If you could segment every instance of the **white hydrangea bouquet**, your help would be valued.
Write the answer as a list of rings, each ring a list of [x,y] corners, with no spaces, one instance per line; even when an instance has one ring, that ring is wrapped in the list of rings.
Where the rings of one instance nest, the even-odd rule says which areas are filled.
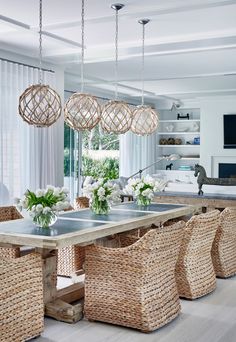
[[[55,187],[49,185],[44,189],[39,189],[35,192],[28,190],[25,193],[22,199],[16,199],[17,207],[21,210],[26,209],[36,225],[43,228],[47,228],[51,226],[56,222],[57,218],[57,213],[62,210],[69,208],[70,204],[68,194],[69,192],[67,188],[63,188]]]
[[[129,178],[128,183],[125,188],[124,192],[128,194],[132,194],[136,200],[137,204],[141,206],[146,206],[150,204],[154,196],[154,193],[163,190],[166,184],[166,183],[160,180],[156,180],[151,177],[148,175],[139,179],[141,178]]]
[[[103,179],[99,179],[98,181],[92,184],[88,184],[88,185],[84,187],[83,192],[84,196],[88,197],[90,200],[90,206],[91,210],[97,214],[108,214],[109,211],[112,204],[115,204],[120,202],[121,201],[120,197],[121,193],[118,185],[112,183]]]

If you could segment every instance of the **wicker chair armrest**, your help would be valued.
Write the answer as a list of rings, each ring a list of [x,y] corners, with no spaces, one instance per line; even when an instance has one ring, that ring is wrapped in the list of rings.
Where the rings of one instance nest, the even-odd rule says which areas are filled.
[[[138,240],[131,245],[124,247],[114,248],[97,245],[90,245],[86,247],[86,254],[87,252],[88,254],[91,249],[94,253],[96,251],[97,254],[111,255],[112,256],[127,253],[130,255],[132,252],[134,253],[138,250],[142,249],[143,245],[145,245],[152,242],[154,238],[157,233],[156,230],[152,229]]]

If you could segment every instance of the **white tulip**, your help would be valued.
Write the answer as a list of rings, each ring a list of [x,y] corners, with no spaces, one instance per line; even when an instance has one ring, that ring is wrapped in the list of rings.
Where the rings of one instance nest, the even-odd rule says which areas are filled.
[[[64,201],[63,204],[64,208],[62,209],[66,209],[70,207],[70,203],[68,201]]]
[[[29,208],[28,207],[28,199],[26,198],[24,198],[21,202],[22,207],[25,209]]]
[[[99,194],[97,195],[101,197],[105,195],[105,189],[102,187],[99,188],[97,193]]]
[[[102,178],[98,179],[98,181],[94,184],[98,183],[96,184],[101,185],[104,183],[104,179]]]
[[[36,210],[36,206],[34,204],[31,209],[32,212],[35,212]]]
[[[51,212],[51,208],[49,207],[44,207],[43,210],[43,214],[47,214],[47,213]]]
[[[62,201],[58,201],[56,205],[57,210],[60,211],[64,209],[64,203]]]
[[[44,190],[40,189],[37,189],[35,193],[37,197],[42,197],[44,194]]]
[[[62,187],[61,191],[65,194],[68,194],[69,193],[69,189],[65,187]]]
[[[55,195],[53,196],[59,196],[60,194],[60,188],[56,187],[58,188],[54,188],[53,194]]]
[[[54,192],[55,187],[51,185],[47,185],[46,190],[48,191],[49,190],[53,192]]]
[[[146,185],[142,182],[141,182],[137,184],[136,189],[141,189]]]
[[[39,203],[36,207],[36,209],[35,209],[37,213],[39,213],[43,211],[43,206],[40,204]]]

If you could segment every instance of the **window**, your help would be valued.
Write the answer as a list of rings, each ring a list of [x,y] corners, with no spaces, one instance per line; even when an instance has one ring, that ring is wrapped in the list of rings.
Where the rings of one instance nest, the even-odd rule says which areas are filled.
[[[119,135],[113,134],[108,134],[104,133],[99,125],[90,131],[77,132],[71,129],[65,123],[64,130],[64,184],[69,188],[72,200],[79,194],[80,194],[84,179],[89,176],[95,179],[101,178],[114,179],[119,178]],[[101,99],[100,102],[104,102]]]

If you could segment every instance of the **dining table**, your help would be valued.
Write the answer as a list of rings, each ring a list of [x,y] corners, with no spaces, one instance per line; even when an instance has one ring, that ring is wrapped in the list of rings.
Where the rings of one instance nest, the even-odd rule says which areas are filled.
[[[185,216],[189,216],[201,212],[201,206],[197,205],[161,203],[152,203],[147,206],[139,206],[134,202],[125,202],[112,207],[110,211],[107,215],[98,215],[94,213],[89,209],[74,210],[66,212],[60,213],[56,222],[51,228],[42,228],[38,227],[28,218],[19,219],[0,223],[0,247],[28,246],[31,250],[33,248],[42,255],[43,279],[45,314],[61,321],[72,323],[81,319],[83,312],[83,304],[76,302],[84,297],[84,282],[80,281],[62,289],[57,289],[56,275],[57,267],[57,250],[66,246],[79,245],[88,245],[96,242],[96,240],[135,229],[142,229],[153,225],[158,226],[169,220]]]

